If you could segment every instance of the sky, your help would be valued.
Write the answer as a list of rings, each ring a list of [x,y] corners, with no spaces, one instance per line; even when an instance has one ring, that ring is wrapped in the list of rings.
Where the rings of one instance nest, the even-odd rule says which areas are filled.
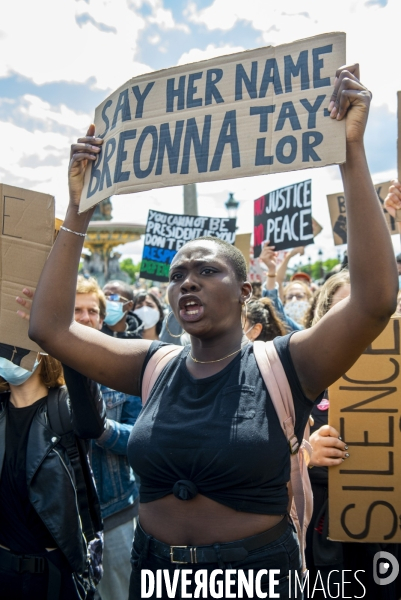
[[[373,181],[379,183],[396,177],[397,91],[401,89],[401,70],[398,66],[401,5],[399,0],[337,0],[336,4],[323,0],[88,0],[15,0],[0,4],[0,182],[52,194],[56,199],[56,215],[62,219],[68,204],[67,171],[70,145],[83,133],[92,121],[96,106],[127,80],[140,74],[230,53],[270,45],[277,45],[331,31],[345,31],[347,35],[347,64],[360,63],[362,81],[373,93],[369,122],[365,136],[366,151]],[[199,215],[226,217],[225,201],[231,191],[240,203],[238,214],[239,234],[253,230],[253,200],[277,188],[312,178],[313,216],[323,227],[323,231],[307,249],[303,261],[310,256],[314,261],[320,248],[326,257],[337,257],[338,248],[334,247],[326,198],[327,194],[340,192],[342,188],[338,167],[331,166],[318,169],[197,184]],[[183,187],[172,187],[133,194],[113,197],[113,220],[121,222],[146,223],[148,209],[180,213],[183,209]],[[139,262],[143,243],[139,241],[120,248],[124,256]],[[400,249],[399,236],[393,236],[395,251]]]

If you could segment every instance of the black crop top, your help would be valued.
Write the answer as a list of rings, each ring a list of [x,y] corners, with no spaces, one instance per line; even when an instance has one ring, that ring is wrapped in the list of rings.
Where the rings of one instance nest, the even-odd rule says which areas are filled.
[[[195,379],[188,371],[186,364],[189,346],[165,367],[155,384],[147,402],[139,416],[129,438],[127,451],[130,464],[141,480],[140,502],[145,503],[153,501],[172,493],[178,498],[186,501],[199,493],[213,500],[240,511],[264,514],[286,514],[288,502],[287,483],[290,478],[290,457],[289,448],[255,359],[252,345],[248,343],[234,360],[218,374],[202,379]],[[293,395],[296,414],[296,434],[301,440],[313,403],[304,396],[292,362],[289,350],[290,334],[273,340],[286,373]],[[145,366],[153,353],[163,344],[153,341],[145,361]]]

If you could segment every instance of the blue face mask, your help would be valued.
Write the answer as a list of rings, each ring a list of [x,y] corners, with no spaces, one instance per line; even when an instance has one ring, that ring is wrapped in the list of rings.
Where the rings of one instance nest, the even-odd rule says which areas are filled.
[[[104,322],[108,325],[113,326],[117,324],[124,316],[124,311],[123,309],[124,303],[106,300],[106,316]]]
[[[36,369],[40,361],[36,360],[32,371],[27,370],[14,364],[10,361],[4,358],[0,357],[0,375],[5,381],[11,385],[17,386],[21,385],[26,382]]]

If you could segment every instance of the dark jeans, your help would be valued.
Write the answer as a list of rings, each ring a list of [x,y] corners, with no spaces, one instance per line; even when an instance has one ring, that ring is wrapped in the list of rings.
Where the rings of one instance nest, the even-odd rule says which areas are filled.
[[[0,567],[0,598],[6,600],[46,600],[48,587],[48,566],[43,573],[18,572],[4,569]],[[54,564],[61,572],[61,589],[59,598],[52,598],[52,600],[78,600],[79,598],[73,581],[71,569],[67,560],[59,549],[52,551],[34,555],[37,556],[44,556]]]
[[[186,588],[186,592],[192,597],[203,574],[199,573],[197,578],[196,573],[201,570],[205,571],[206,581],[218,591],[218,581],[222,580],[220,598],[225,598],[224,580],[225,576],[224,572],[216,576],[216,585],[210,577],[211,572],[220,569],[224,571],[231,569],[242,572],[248,581],[248,571],[253,569],[253,579],[257,577],[257,572],[263,569],[270,570],[275,569],[279,571],[272,576],[277,584],[273,589],[275,593],[279,594],[280,600],[285,600],[291,598],[302,598],[302,594],[299,590],[296,596],[294,580],[296,571],[301,582],[301,565],[299,549],[297,539],[292,525],[288,523],[288,527],[283,535],[276,540],[264,546],[251,551],[245,559],[231,563],[224,563],[220,559],[216,563],[194,564],[174,564],[167,560],[151,554],[148,548],[150,536],[146,536],[141,545],[138,540],[139,536],[135,536],[131,556],[132,571],[131,575],[129,600],[140,600],[144,598],[181,598],[181,584],[182,572],[179,577],[177,589],[175,595],[168,596],[164,582],[165,574],[160,570],[166,570],[169,574],[169,581],[173,582],[175,571],[192,570],[192,574],[187,574],[186,579],[191,582]],[[145,569],[151,571],[157,580],[156,572],[158,571],[162,581],[162,596],[157,596],[156,584],[153,595],[147,597],[148,583],[145,588],[141,590],[141,574]],[[261,578],[260,590],[269,597],[269,574],[264,574]],[[235,573],[230,579],[235,581],[229,591],[236,595],[237,587],[236,578],[243,575]],[[205,596],[201,590],[199,598],[210,598],[217,597],[210,595],[210,586],[206,586],[207,592]],[[259,598],[255,592],[249,596],[244,589],[243,598]],[[219,544],[213,546],[219,549]]]

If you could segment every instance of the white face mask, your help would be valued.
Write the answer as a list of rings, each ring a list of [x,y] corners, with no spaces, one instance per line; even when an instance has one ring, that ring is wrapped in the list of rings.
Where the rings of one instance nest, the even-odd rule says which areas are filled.
[[[290,301],[285,304],[285,311],[286,315],[295,321],[299,324],[302,325],[303,320],[304,316],[310,305],[308,301],[304,300],[297,300],[295,301]]]
[[[156,325],[160,319],[160,313],[158,309],[153,308],[146,306],[141,307],[141,308],[134,310],[134,314],[138,315],[138,317],[142,320],[145,330],[149,329]]]
[[[0,376],[8,383],[12,385],[17,386],[21,385],[27,381],[32,375],[35,371],[41,360],[36,359],[32,371],[27,370],[19,366],[4,358],[0,357]]]

